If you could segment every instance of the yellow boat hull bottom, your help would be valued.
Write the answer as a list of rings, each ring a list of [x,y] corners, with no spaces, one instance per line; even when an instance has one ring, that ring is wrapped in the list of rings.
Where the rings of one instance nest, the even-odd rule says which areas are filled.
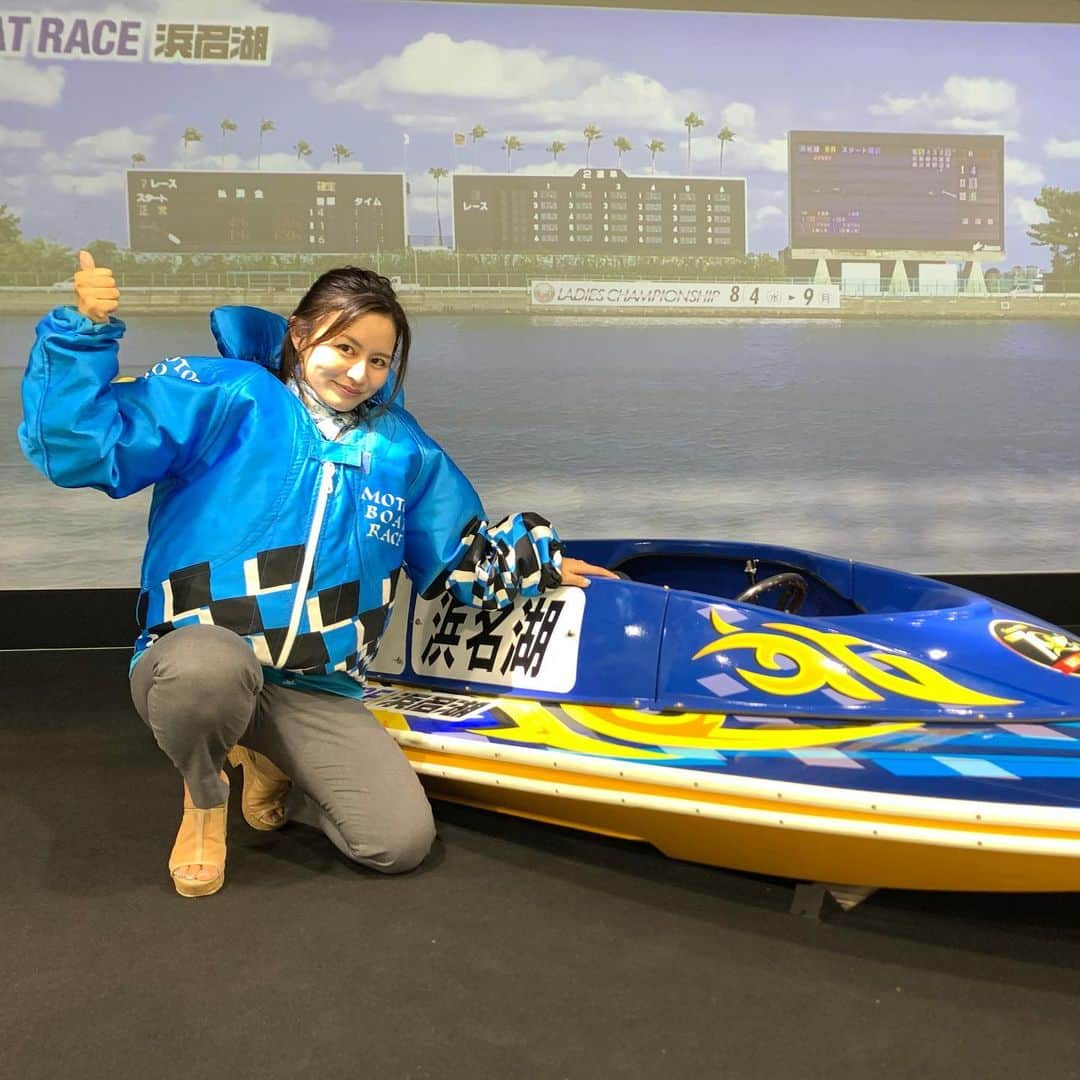
[[[829,808],[813,802],[697,791],[511,763],[402,745],[430,797],[591,832],[649,843],[670,857],[718,867],[792,879],[841,885],[927,890],[1017,892],[1080,891],[1080,831],[1025,824],[1023,809],[1013,825],[996,815],[975,814],[962,822],[885,810],[868,802],[868,811]]]

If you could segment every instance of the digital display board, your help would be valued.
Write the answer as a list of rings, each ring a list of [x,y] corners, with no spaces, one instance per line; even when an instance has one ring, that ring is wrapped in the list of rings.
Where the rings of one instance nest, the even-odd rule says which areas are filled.
[[[127,191],[130,249],[142,252],[320,252],[345,254],[406,248],[405,185],[402,173],[230,172],[229,171],[128,170]]]
[[[905,134],[827,131],[791,131],[788,135],[790,248],[794,249],[860,251],[1002,252],[1004,243],[1004,137],[999,135]]]
[[[453,176],[452,192],[455,248],[462,252],[524,252],[738,256],[746,253],[746,182],[742,179],[628,176],[620,169],[580,169],[572,176],[461,174]]]

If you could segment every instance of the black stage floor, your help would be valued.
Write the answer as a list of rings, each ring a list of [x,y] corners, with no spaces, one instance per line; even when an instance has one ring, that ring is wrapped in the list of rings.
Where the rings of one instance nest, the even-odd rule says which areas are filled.
[[[227,887],[209,900],[180,899],[164,869],[179,811],[179,780],[134,713],[126,689],[127,650],[0,653],[0,755],[5,773],[0,806],[2,828],[0,1076],[13,1078],[332,1077],[414,1078],[799,1077],[1080,1077],[1080,898],[880,892],[852,912],[822,923],[788,914],[791,884],[674,862],[647,848],[446,805],[438,807],[440,841],[429,863],[411,875],[389,879],[351,867],[318,834],[297,826],[270,835],[251,832],[233,810]]]

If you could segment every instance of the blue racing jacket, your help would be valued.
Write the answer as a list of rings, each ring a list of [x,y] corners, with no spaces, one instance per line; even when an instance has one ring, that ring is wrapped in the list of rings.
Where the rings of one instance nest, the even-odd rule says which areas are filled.
[[[218,309],[212,323],[223,357],[176,357],[163,360],[137,379],[118,379],[118,344],[125,328],[117,318],[98,325],[69,307],[60,307],[41,320],[23,384],[24,419],[18,435],[28,459],[58,486],[96,488],[117,499],[154,484],[141,577],[136,656],[173,629],[198,623],[224,626],[245,638],[265,666],[313,676],[344,673],[360,681],[386,626],[402,567],[420,592],[430,597],[447,588],[462,603],[495,608],[560,584],[561,544],[547,521],[527,513],[489,525],[475,490],[447,455],[400,404],[372,410],[364,423],[332,442],[323,438],[300,400],[271,372],[286,323],[280,316],[250,308]]]

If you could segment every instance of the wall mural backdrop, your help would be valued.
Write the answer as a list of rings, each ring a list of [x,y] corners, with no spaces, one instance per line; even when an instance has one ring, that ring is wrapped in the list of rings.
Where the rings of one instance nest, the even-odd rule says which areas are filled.
[[[287,313],[319,270],[351,261],[392,276],[416,326],[408,404],[469,474],[493,514],[529,507],[552,517],[564,535],[758,538],[925,571],[1076,569],[1075,427],[1080,391],[1072,371],[1080,342],[1080,121],[1069,101],[1080,26],[460,4],[285,2],[129,2],[121,6],[53,3],[0,13],[0,407],[0,492],[9,514],[0,588],[134,585],[150,497],[145,492],[115,504],[94,492],[59,492],[28,466],[18,449],[19,381],[38,315],[67,300],[80,246],[117,272],[128,333],[120,356],[124,375],[138,375],[166,356],[214,353],[206,316],[217,303],[253,303]]]

